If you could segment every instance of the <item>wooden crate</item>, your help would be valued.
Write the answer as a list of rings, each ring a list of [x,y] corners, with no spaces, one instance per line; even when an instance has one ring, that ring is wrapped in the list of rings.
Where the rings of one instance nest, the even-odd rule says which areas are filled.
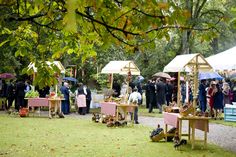
[[[224,109],[224,120],[227,121],[236,121],[236,108],[226,107]]]

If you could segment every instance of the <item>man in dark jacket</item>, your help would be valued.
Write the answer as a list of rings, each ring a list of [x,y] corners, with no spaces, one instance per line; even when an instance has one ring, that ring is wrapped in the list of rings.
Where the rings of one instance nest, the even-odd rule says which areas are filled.
[[[62,100],[61,108],[64,115],[65,114],[69,114],[70,112],[70,106],[69,93],[70,95],[69,88],[69,84],[66,82],[64,82],[64,84],[61,88],[60,90],[61,92],[64,96],[64,99],[66,100]]]
[[[206,80],[201,80],[201,84],[199,86],[199,93],[198,97],[200,104],[200,108],[202,112],[205,112],[206,110],[207,97],[206,96]]]
[[[25,88],[25,84],[22,80],[18,80],[18,82],[16,84],[16,100],[15,109],[19,111],[20,107],[26,107],[26,104],[24,103],[25,91],[24,92]]]
[[[170,81],[171,80],[167,80],[166,87],[166,98],[167,106],[169,106],[169,103],[172,102],[173,87],[173,86]]]
[[[13,102],[15,98],[15,87],[13,83],[13,80],[10,80],[9,84],[7,86],[7,99],[8,101],[7,110],[11,108],[9,107],[11,107]]]
[[[84,84],[83,90],[84,88],[84,92],[86,96],[86,113],[89,113],[90,109],[90,104],[92,99],[91,94],[91,92],[89,88],[85,85]]]
[[[153,108],[156,104],[156,94],[155,83],[155,79],[151,79],[153,80],[149,83],[149,88],[150,92],[149,97],[149,113],[151,113],[153,109]]]
[[[164,83],[162,78],[159,78],[161,79],[157,82],[156,87],[156,91],[157,105],[159,109],[159,113],[162,113],[162,105],[165,104],[166,98],[166,84]]]

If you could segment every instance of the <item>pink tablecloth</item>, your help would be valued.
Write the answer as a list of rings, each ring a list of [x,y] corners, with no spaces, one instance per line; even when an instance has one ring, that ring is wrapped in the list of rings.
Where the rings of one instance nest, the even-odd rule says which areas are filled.
[[[48,101],[48,99],[46,98],[29,98],[28,101],[28,107],[34,107],[45,106],[49,106]]]
[[[178,128],[179,124],[179,114],[177,113],[173,113],[163,112],[164,123],[172,126]],[[198,119],[199,120],[195,120],[195,128],[203,131],[205,130],[205,126],[204,122],[207,122],[207,132],[209,132],[209,124],[208,120],[204,120]]]
[[[115,116],[116,114],[116,105],[118,105],[114,102],[102,102],[101,105],[101,114],[110,115]]]
[[[164,123],[168,125],[170,125],[174,127],[178,128],[179,123],[178,122],[178,118],[179,114],[177,113],[173,113],[163,112]]]

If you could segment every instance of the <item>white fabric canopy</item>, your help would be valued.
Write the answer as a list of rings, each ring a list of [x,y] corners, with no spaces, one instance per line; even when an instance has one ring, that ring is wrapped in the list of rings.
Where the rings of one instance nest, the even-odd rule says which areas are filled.
[[[214,70],[222,71],[225,70],[231,70],[236,69],[236,46],[232,48],[222,52],[215,55],[213,55],[205,59],[212,65],[212,66]]]
[[[136,65],[135,65],[133,61],[111,61],[102,69],[101,73],[115,74],[116,72],[116,74],[127,75],[130,70],[131,74],[132,75],[140,75],[140,71]]]
[[[189,72],[193,70],[193,66],[197,64],[198,66],[199,71],[208,71],[212,69],[211,65],[207,62],[201,54],[197,53],[198,54],[193,54],[179,55],[174,58],[169,64],[165,66],[163,71],[166,72]]]
[[[60,61],[55,61],[51,62],[47,61],[45,62],[49,65],[54,64],[58,67],[61,72],[61,73],[65,73],[65,69],[63,65],[62,65]],[[35,63],[32,63],[32,62],[28,65],[28,69],[33,69],[34,72],[37,72],[37,67],[35,67]]]

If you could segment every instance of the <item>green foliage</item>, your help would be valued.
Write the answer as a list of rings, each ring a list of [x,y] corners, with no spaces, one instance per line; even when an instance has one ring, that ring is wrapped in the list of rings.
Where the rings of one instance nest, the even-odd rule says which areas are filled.
[[[25,96],[27,98],[35,98],[39,97],[39,95],[38,91],[33,91],[31,90],[27,92]]]

